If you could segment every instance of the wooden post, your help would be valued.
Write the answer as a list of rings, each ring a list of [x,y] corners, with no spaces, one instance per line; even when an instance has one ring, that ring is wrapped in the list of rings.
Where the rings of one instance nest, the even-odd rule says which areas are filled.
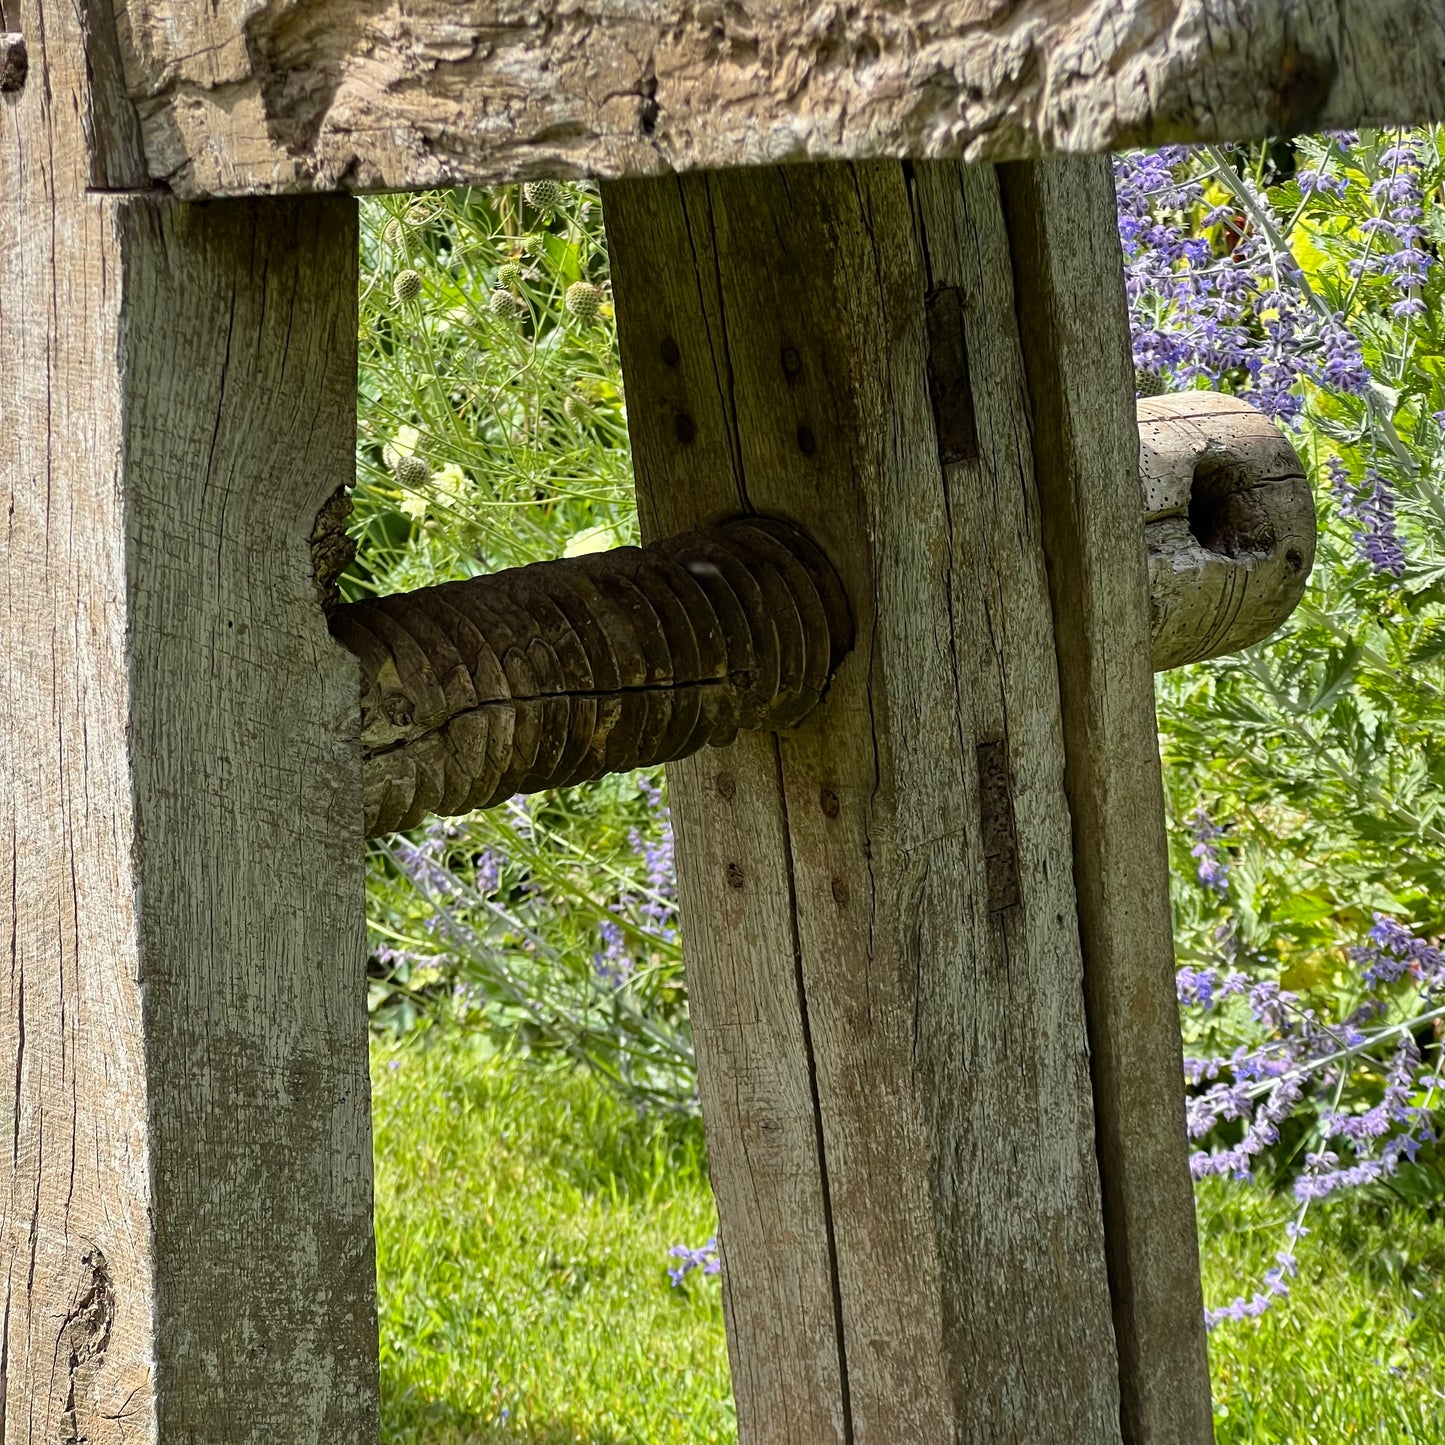
[[[1121,1401],[1096,1150],[1059,676],[1013,272],[1026,262],[1012,247],[993,169],[880,162],[613,183],[604,192],[644,530],[656,535],[754,509],[786,515],[811,530],[840,569],[857,612],[858,641],[818,713],[782,739],[741,739],[729,755],[693,758],[671,770],[693,1016],[722,1242],[730,1340],[743,1441],[1120,1440]],[[1116,467],[1100,486],[1132,503],[1136,555],[1118,597],[1119,645],[1147,687],[1149,654],[1137,478]],[[1108,366],[1099,380],[1070,374],[1108,449],[1132,428],[1132,396]],[[1167,901],[1162,836],[1156,826],[1131,858],[1151,929]],[[1184,1176],[1178,1100],[1158,1133],[1170,1188]],[[1167,934],[1138,965],[1152,1003],[1167,980]],[[1208,1407],[1202,1351],[1187,1360],[1174,1388]],[[1116,306],[1118,258],[1084,279]],[[1144,770],[1142,807],[1158,806],[1157,759]],[[1199,1318],[1197,1275],[1177,1306]],[[1195,1439],[1141,1432],[1130,1440]]]
[[[362,859],[356,663],[331,642],[311,582],[307,539],[319,505],[353,470],[356,247],[355,205],[345,198],[184,206],[128,189],[146,185],[98,8],[20,4],[5,19],[28,40],[28,81],[0,98],[0,484],[6,515],[0,582],[0,823],[12,860],[0,897],[0,943],[9,961],[0,1031],[0,1071],[11,1081],[0,1208],[0,1438],[10,1442],[317,1442],[376,1438],[376,1360],[362,929]]]
[[[1149,588],[1139,486],[1140,444],[1132,400],[1133,378],[1115,198],[1109,158],[1072,157],[1001,166],[1030,396],[1044,547],[1053,602],[1096,1121],[1115,1336],[1120,1358],[1122,1423],[1125,1445],[1206,1445],[1213,1440],[1193,1194],[1188,1168],[1164,819],[1149,643]]]

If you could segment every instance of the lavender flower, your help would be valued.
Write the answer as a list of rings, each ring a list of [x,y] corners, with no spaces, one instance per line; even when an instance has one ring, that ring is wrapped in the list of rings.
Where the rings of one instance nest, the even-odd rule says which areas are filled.
[[[1197,861],[1197,875],[1200,885],[1221,894],[1228,892],[1228,866],[1222,861],[1217,841],[1226,831],[1211,820],[1204,806],[1200,803],[1188,819],[1195,841],[1190,853]]]
[[[1376,572],[1399,576],[1405,571],[1406,559],[1396,531],[1394,496],[1383,476],[1373,468],[1367,468],[1363,482],[1357,486],[1351,479],[1348,467],[1340,457],[1332,457],[1327,465],[1332,489],[1342,516],[1358,523],[1353,539],[1358,553]]]
[[[680,1262],[668,1268],[669,1277],[674,1288],[682,1288],[689,1273],[699,1268],[705,1278],[720,1274],[721,1265],[716,1235],[695,1249],[682,1244],[674,1245],[669,1251],[669,1256]]]
[[[1364,965],[1364,980],[1369,988],[1393,984],[1408,975],[1426,992],[1445,987],[1445,954],[1417,935],[1406,925],[1377,912],[1366,945],[1351,950],[1352,961]]]

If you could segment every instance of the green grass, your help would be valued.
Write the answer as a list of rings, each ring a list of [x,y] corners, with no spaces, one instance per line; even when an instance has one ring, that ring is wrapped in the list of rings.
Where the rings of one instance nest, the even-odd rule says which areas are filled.
[[[1326,1210],[1315,1207],[1307,1221],[1313,1230],[1299,1247],[1300,1274],[1288,1299],[1254,1322],[1222,1324],[1211,1336],[1217,1442],[1221,1445],[1339,1445],[1349,1441],[1374,1445],[1435,1445],[1445,1437],[1445,1302],[1440,1289],[1445,1270],[1445,1217],[1397,1206],[1348,1202]],[[1215,1303],[1251,1291],[1283,1244],[1284,1201],[1214,1180],[1198,1194],[1206,1294]]]
[[[562,1445],[666,1445],[734,1439],[719,1291],[714,1280],[675,1290],[665,1273],[671,1244],[699,1244],[716,1229],[698,1122],[681,1118],[641,1118],[587,1074],[538,1070],[489,1054],[474,1037],[435,1034],[420,1047],[375,1046],[373,1054],[384,1440],[389,1445]]]
[[[586,1075],[530,1069],[465,1037],[436,1032],[420,1046],[375,1045],[374,1057],[385,1445],[561,1445],[695,1445],[735,1438],[717,1282],[675,1290],[666,1278],[667,1249],[676,1242],[699,1243],[715,1229],[699,1128],[692,1120],[641,1118]],[[1431,1445],[1445,1437],[1445,1218],[1366,1204],[1315,1212],[1292,1298],[1256,1322],[1220,1326],[1211,1339],[1219,1445]],[[1281,1201],[1215,1181],[1199,1193],[1207,1293],[1214,1302],[1251,1291],[1283,1243]]]

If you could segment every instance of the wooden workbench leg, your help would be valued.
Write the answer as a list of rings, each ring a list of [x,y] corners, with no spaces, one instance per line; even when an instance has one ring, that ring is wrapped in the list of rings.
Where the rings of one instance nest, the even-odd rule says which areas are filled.
[[[1149,642],[1147,562],[1139,537],[1139,436],[1130,399],[1133,379],[1111,163],[1108,157],[1061,157],[1001,167],[1034,427],[1034,450],[1059,656],[1067,788],[1071,811],[1107,1250],[1120,1369],[1124,1445],[1208,1445],[1213,1435],[1193,1193],[1186,1159],[1182,1056],[1175,991],[1167,854]]]
[[[690,991],[724,1262],[725,1296],[743,1442],[1059,1441],[1112,1445],[1122,1434],[1095,1136],[1059,679],[1009,236],[993,168],[883,164],[811,166],[614,184],[603,188],[644,530],[663,534],[744,510],[783,513],[807,527],[838,565],[855,607],[859,639],[820,710],[792,734],[692,759],[671,772]]]
[[[0,1206],[0,1437],[12,1445],[360,1442],[376,1439],[376,1358],[364,980],[361,816],[355,663],[331,642],[311,584],[307,538],[319,505],[353,469],[357,223],[349,199],[179,205],[127,193],[139,168],[90,150],[93,137],[119,144],[126,130],[89,87],[104,82],[99,33],[81,34],[83,6],[7,9],[29,40],[30,76],[22,91],[0,96],[0,677],[0,947],[7,962],[0,1013],[0,1075],[8,1080]]]

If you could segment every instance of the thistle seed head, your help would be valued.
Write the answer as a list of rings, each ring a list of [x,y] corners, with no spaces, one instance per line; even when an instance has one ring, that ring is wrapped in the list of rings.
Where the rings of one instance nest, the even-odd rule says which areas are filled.
[[[564,186],[555,180],[539,180],[524,183],[523,195],[526,202],[532,209],[545,215],[554,212],[559,209],[565,199],[566,193]]]
[[[596,320],[604,293],[596,285],[580,280],[568,288],[565,297],[565,309],[583,325],[590,325]]]
[[[397,463],[394,473],[397,482],[404,487],[415,488],[425,485],[430,475],[430,467],[423,457],[414,454],[401,458]]]
[[[491,291],[488,304],[493,315],[503,319],[515,319],[525,312],[525,304],[510,291],[501,286]]]

